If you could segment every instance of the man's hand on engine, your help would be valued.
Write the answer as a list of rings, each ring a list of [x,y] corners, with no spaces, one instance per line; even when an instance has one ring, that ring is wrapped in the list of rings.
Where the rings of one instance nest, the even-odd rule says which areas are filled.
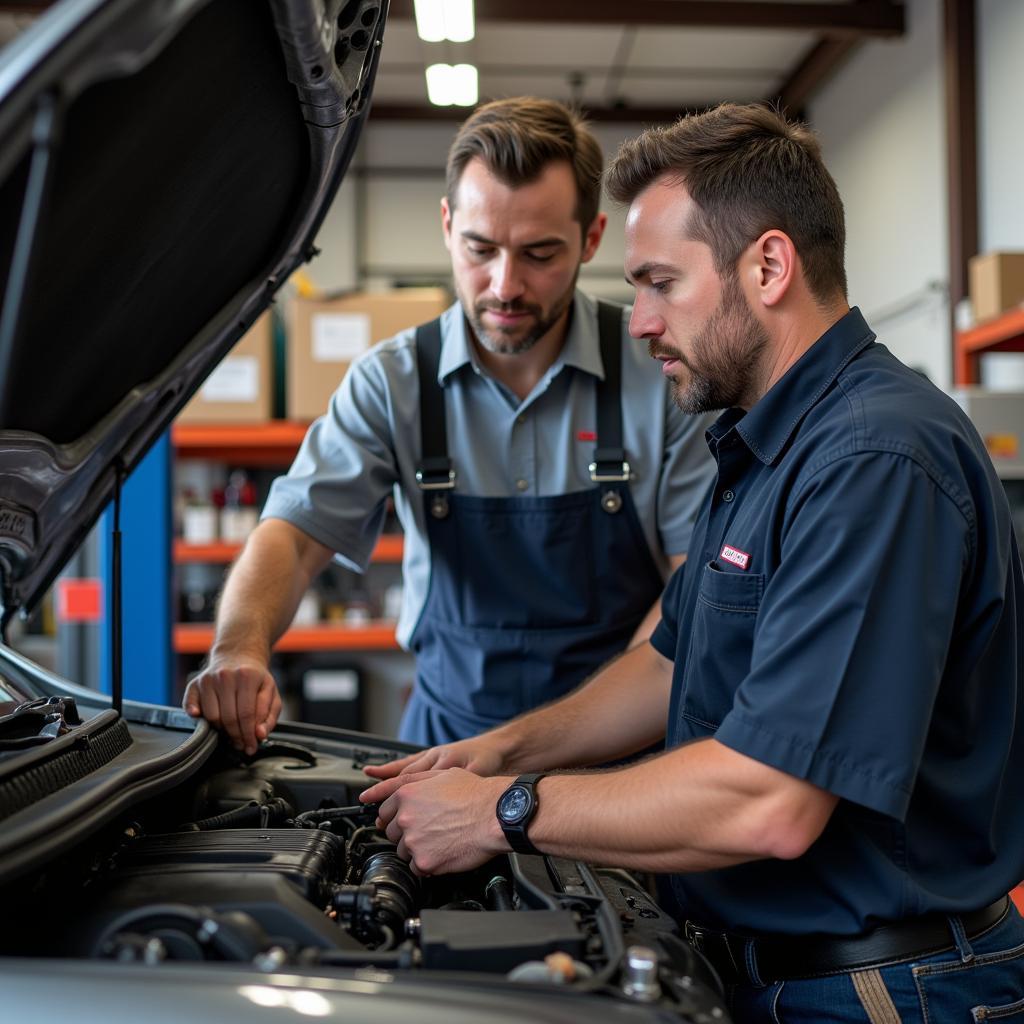
[[[367,766],[364,771],[373,778],[382,780],[394,778],[399,775],[415,774],[433,770],[459,767],[482,776],[494,776],[503,769],[503,758],[494,741],[489,742],[486,735],[431,748],[384,764]]]
[[[380,803],[378,824],[398,847],[398,854],[409,861],[416,874],[433,875],[470,870],[509,849],[496,817],[495,809],[499,797],[513,780],[509,778],[483,778],[461,767],[445,770],[403,774],[374,785],[360,796],[360,801]]]

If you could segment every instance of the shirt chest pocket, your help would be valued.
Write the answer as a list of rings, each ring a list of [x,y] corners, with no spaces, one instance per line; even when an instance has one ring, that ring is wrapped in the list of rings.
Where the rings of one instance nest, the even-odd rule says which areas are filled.
[[[764,575],[726,571],[713,561],[705,565],[699,586],[687,658],[682,713],[691,723],[715,730],[731,708],[737,687],[749,672],[755,627],[765,584]]]

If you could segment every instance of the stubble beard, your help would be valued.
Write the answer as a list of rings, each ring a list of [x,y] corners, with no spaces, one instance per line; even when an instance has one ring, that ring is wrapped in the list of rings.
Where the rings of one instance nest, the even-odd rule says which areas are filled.
[[[721,302],[694,337],[692,343],[692,354],[689,358],[682,351],[662,349],[653,341],[648,345],[652,355],[672,355],[686,367],[687,380],[670,379],[671,396],[682,413],[699,414],[752,404],[759,375],[761,358],[770,341],[766,330],[751,313],[744,299],[735,275],[725,279]]]
[[[579,270],[578,267],[569,288],[552,306],[547,315],[541,306],[517,302],[505,303],[481,302],[470,305],[460,293],[459,298],[475,336],[480,345],[489,352],[501,355],[516,355],[526,353],[548,334],[569,307],[574,296]],[[491,328],[484,325],[483,315],[488,309],[505,313],[528,313],[532,319],[522,334],[523,327]]]

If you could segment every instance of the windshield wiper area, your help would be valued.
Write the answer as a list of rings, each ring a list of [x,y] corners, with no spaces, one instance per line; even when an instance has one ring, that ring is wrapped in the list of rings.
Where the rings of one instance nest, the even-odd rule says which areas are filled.
[[[17,706],[10,714],[0,717],[0,752],[24,749],[46,743],[71,731],[71,727],[83,724],[73,697],[52,696],[25,702]]]

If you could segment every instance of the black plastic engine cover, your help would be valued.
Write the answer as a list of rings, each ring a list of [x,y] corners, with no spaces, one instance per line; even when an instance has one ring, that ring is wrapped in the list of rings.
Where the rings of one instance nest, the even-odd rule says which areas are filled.
[[[275,829],[229,829],[213,831],[161,834],[144,837],[124,848],[117,857],[117,873],[119,880],[147,874],[158,874],[165,878],[182,874],[222,872],[232,876],[265,872],[287,878],[308,900],[322,907],[328,901],[330,883],[339,881],[345,868],[343,839],[321,830]]]
[[[529,960],[540,960],[554,952],[566,952],[578,960],[584,956],[585,940],[573,913],[566,911],[505,911],[473,912],[424,909],[421,913],[420,941],[424,968],[496,972],[504,973]]]
[[[83,928],[71,928],[66,937],[78,955],[93,955],[100,935],[108,933],[122,914],[141,908],[174,904],[249,915],[271,937],[303,946],[356,949],[360,944],[324,914],[332,888],[344,869],[344,841],[337,836],[320,830],[276,829],[240,829],[205,832],[157,834],[136,839],[117,853],[106,875],[88,886]]]

